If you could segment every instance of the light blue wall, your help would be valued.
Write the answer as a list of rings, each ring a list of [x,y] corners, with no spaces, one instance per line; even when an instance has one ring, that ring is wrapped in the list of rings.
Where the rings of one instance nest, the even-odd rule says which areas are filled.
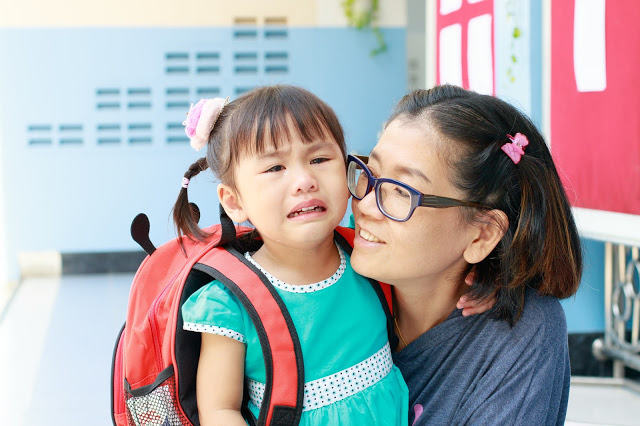
[[[515,1],[495,0],[494,6],[495,20],[495,74],[496,94],[500,97],[517,106],[529,115],[539,127],[542,123],[542,2],[535,0],[521,0]],[[519,28],[519,36],[514,38],[514,28]]]
[[[582,281],[577,294],[573,297],[562,302],[566,314],[569,333],[598,332],[603,332],[604,326],[604,243],[597,241],[586,239],[582,239],[584,260],[584,272]]]
[[[234,98],[245,89],[264,84],[289,83],[308,88],[334,107],[345,128],[348,143],[353,150],[367,150],[375,143],[376,135],[393,102],[406,92],[405,29],[382,29],[390,50],[372,59],[369,55],[373,43],[372,34],[349,29],[305,28],[240,28],[136,29],[0,29],[0,57],[3,64],[0,82],[0,141],[3,152],[2,172],[5,184],[5,214],[11,279],[16,276],[16,252],[53,249],[63,252],[115,251],[137,249],[129,234],[130,221],[138,212],[146,212],[151,220],[151,238],[157,245],[175,236],[169,217],[184,171],[200,155],[189,147],[181,125],[190,104],[202,97],[227,96]],[[197,178],[190,187],[190,197],[199,204],[203,213],[201,226],[217,222],[217,202],[210,173]]]

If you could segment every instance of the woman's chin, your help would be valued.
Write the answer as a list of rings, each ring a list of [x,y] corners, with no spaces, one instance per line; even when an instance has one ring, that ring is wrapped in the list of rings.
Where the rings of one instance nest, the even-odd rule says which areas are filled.
[[[384,265],[377,261],[369,254],[359,250],[354,246],[350,261],[352,266],[353,270],[359,274],[373,279],[380,280],[382,279],[378,275],[381,275],[380,266]]]

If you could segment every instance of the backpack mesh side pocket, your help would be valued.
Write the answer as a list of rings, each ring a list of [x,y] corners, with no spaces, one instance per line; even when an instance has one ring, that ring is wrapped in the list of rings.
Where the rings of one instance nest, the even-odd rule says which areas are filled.
[[[177,390],[176,390],[174,370],[173,366],[169,366],[160,373],[154,383],[137,389],[132,389],[125,378],[125,400],[127,419],[129,425],[136,426],[176,426],[191,425],[191,424],[178,406]]]

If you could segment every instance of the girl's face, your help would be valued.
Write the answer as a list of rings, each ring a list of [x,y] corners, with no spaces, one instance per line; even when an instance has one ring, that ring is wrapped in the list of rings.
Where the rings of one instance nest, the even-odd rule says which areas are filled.
[[[329,135],[309,143],[302,143],[295,129],[291,129],[292,140],[281,144],[279,150],[272,146],[267,148],[263,153],[245,155],[236,166],[235,173],[237,195],[242,217],[233,219],[240,222],[249,219],[259,232],[266,244],[271,243],[304,249],[333,238],[333,231],[343,218],[346,210],[349,194],[347,189],[345,162],[343,155],[337,143]]]
[[[353,268],[360,274],[399,286],[406,282],[422,283],[426,281],[456,280],[466,265],[463,254],[471,238],[470,227],[463,219],[460,207],[442,208],[418,207],[407,222],[396,222],[383,215],[376,205],[375,195],[372,191],[360,201],[353,199],[352,204],[356,225],[356,236],[351,260]],[[449,170],[443,158],[442,146],[446,142],[431,128],[406,123],[400,118],[390,122],[370,155],[368,165],[374,177],[392,178],[408,184],[422,193],[465,200],[465,196],[450,183]]]

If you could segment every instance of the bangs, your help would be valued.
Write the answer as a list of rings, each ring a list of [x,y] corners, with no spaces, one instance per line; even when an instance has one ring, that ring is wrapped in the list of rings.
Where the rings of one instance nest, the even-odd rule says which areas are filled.
[[[290,143],[293,139],[298,138],[305,144],[330,137],[336,142],[344,153],[344,138],[341,126],[330,107],[313,95],[299,88],[293,89],[281,86],[264,89],[269,91],[268,96],[258,96],[250,91],[241,102],[243,108],[239,108],[232,115],[228,128],[237,130],[228,134],[233,150],[233,156],[238,159],[239,154],[261,154],[271,147],[278,149],[285,144]]]

